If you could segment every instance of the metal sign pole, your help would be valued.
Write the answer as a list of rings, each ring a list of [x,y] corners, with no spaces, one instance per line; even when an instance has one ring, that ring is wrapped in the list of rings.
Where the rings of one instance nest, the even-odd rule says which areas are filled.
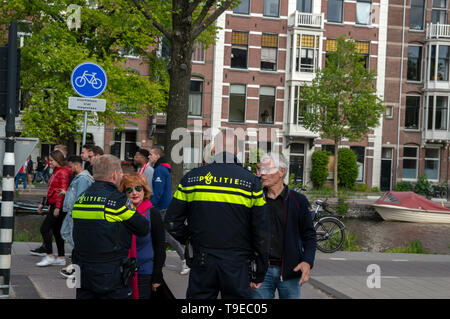
[[[11,255],[11,250],[13,238],[14,220],[14,188],[15,166],[14,144],[15,140],[15,113],[17,105],[16,91],[17,81],[17,22],[11,22],[9,27],[8,44],[8,58],[7,109],[5,135],[5,152],[3,164],[2,195],[0,227],[0,297],[9,297],[10,281]]]
[[[82,144],[82,148],[86,143],[87,127],[87,122],[88,112],[86,111],[83,113],[85,114],[84,119],[84,126],[83,133]],[[82,166],[84,170],[85,167],[85,162],[83,160]]]

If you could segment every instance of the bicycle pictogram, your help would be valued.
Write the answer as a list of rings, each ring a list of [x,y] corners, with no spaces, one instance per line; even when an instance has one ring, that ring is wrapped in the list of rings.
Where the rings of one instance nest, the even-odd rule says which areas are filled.
[[[75,79],[75,85],[76,85],[81,88],[82,87],[84,87],[88,82],[94,89],[98,89],[103,86],[101,85],[103,84],[101,80],[95,77],[96,74],[98,74],[94,72],[90,74],[89,74],[87,70],[83,72],[83,75],[79,76]]]

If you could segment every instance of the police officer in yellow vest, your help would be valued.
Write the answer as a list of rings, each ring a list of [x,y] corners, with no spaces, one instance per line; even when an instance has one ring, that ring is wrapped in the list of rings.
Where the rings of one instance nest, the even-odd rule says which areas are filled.
[[[243,167],[237,160],[237,142],[234,134],[228,131],[219,133],[215,140],[214,149],[215,156],[211,164],[192,170],[183,177],[169,206],[165,220],[168,231],[184,245],[188,239],[193,248],[192,258],[189,260],[191,269],[186,298],[201,299],[216,299],[220,291],[222,298],[249,298],[249,286],[254,289],[258,288],[263,281],[268,265],[269,241],[269,220],[264,208],[265,203],[260,182],[257,177]],[[255,260],[256,268],[254,272],[249,272],[249,260]]]
[[[122,178],[121,161],[113,155],[102,155],[94,162],[93,173],[95,181],[78,199],[71,214],[74,222],[73,237],[75,245],[74,262],[80,267],[81,287],[77,289],[76,299],[91,299],[95,298],[110,299],[117,299],[130,298],[131,294],[130,283],[130,276],[134,274],[135,266],[132,260],[128,259],[128,251],[131,246],[132,234],[143,236],[149,232],[149,225],[146,219],[137,212],[124,193],[119,192],[117,188]]]

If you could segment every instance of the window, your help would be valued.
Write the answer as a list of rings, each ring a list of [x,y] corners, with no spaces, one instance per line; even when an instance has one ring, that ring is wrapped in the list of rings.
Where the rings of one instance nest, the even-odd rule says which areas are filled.
[[[114,143],[111,147],[110,152],[113,156],[114,155],[122,160],[132,161],[135,154],[138,148],[136,143],[137,139],[137,130],[124,131],[120,131],[116,130],[114,133]]]
[[[305,72],[314,72],[318,69],[319,49],[318,51],[320,37],[312,35],[297,35],[297,40],[296,63],[296,71]]]
[[[417,30],[423,30],[424,16],[424,8],[425,0],[411,0],[410,17],[410,29]]]
[[[420,103],[421,97],[419,96],[406,96],[405,120],[405,129],[411,129],[418,130],[419,128]]]
[[[431,52],[430,75],[430,80],[448,81],[449,65],[449,46],[441,45],[437,46],[432,44],[431,48]],[[438,57],[437,68],[436,66],[436,50],[438,50]]]
[[[305,13],[312,13],[312,0],[297,0],[296,10]]]
[[[245,85],[230,85],[229,111],[229,122],[245,122],[245,111],[246,93],[246,89]]]
[[[235,9],[234,7],[233,13],[242,14],[247,14],[247,16],[250,12],[250,0],[241,0],[241,2]]]
[[[439,169],[440,149],[436,148],[426,148],[425,151],[425,167],[424,172],[429,180],[439,180]]]
[[[428,106],[428,123],[427,128],[431,130],[447,130],[448,106],[448,96],[430,96]]]
[[[435,128],[433,129],[440,130],[447,130],[447,121],[448,97],[446,96],[437,96],[436,99],[436,103],[435,114],[436,112],[435,121]]]
[[[295,86],[294,91],[294,124],[298,124],[299,125],[303,124],[303,121],[305,113],[307,112],[306,105],[302,100],[300,97],[300,93],[301,87],[299,86]]]
[[[259,124],[274,124],[275,106],[275,97],[276,89],[273,87],[260,87],[259,102]]]
[[[370,25],[371,19],[371,0],[357,0],[356,9],[356,24],[365,25]]]
[[[232,31],[232,41],[231,64],[231,68],[241,68],[246,69],[247,67],[248,43],[248,33],[244,32]]]
[[[365,148],[361,146],[351,146],[350,148],[355,154],[357,158],[358,174],[356,181],[359,182],[363,182],[364,176],[364,164],[365,152]]]
[[[388,119],[392,119],[393,117],[393,106],[386,106],[385,113],[385,118]]]
[[[402,178],[407,179],[417,179],[417,172],[418,152],[418,148],[416,147],[404,147],[403,154],[403,165]]]
[[[203,63],[205,62],[205,49],[199,44],[195,44],[192,56],[192,62]]]
[[[269,70],[273,71],[277,69],[277,52],[278,40],[278,36],[273,34],[262,34],[261,63],[261,70]]]
[[[420,46],[414,46],[410,45],[412,46],[408,46],[408,52],[407,73],[407,80],[414,81],[421,81],[421,76],[422,54],[422,47]]]
[[[432,21],[430,21],[434,24],[446,24],[447,4],[447,0],[433,0],[432,3],[432,17],[431,15]]]
[[[365,41],[356,41],[355,43],[355,47],[358,53],[362,54],[361,55],[360,61],[363,62],[364,65],[366,69],[369,69],[369,60],[370,58],[369,53],[370,43]]]
[[[328,0],[327,15],[327,21],[330,22],[335,22],[342,23],[343,21],[343,0]]]
[[[190,83],[189,105],[188,115],[195,116],[201,116],[202,114],[202,105],[203,85],[203,81],[195,80],[191,80]]]
[[[264,5],[263,14],[264,16],[273,17],[279,17],[279,9],[280,5],[279,0],[264,0]]]

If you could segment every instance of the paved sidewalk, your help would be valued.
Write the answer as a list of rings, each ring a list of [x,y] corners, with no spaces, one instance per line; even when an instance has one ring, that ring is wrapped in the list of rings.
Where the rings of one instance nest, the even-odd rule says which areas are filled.
[[[338,252],[331,254],[324,254],[318,251],[310,282],[302,286],[302,299],[326,299],[333,298],[374,299],[423,298],[427,299],[438,298],[450,298],[450,255],[391,254],[386,253]],[[41,267],[34,266],[41,258],[29,254],[29,250],[38,247],[40,243],[17,242],[13,243],[10,298],[23,299],[75,299],[75,290],[67,288],[66,281],[59,273],[60,266]],[[175,252],[168,252],[164,272],[165,279],[177,299],[184,299],[189,276],[179,275],[181,263],[179,258]],[[70,255],[70,247],[67,245],[66,255]],[[379,277],[374,276],[379,269]]]

